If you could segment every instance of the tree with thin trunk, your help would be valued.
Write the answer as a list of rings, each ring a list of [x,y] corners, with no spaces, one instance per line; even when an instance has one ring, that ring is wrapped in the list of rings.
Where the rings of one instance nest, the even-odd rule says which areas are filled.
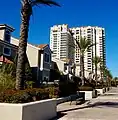
[[[96,86],[97,84],[97,76],[98,66],[101,62],[101,58],[99,56],[95,56],[92,60],[94,65],[95,65],[95,74]]]
[[[25,61],[26,63],[25,59],[26,55],[27,43],[28,35],[29,25],[31,14],[32,16],[33,7],[41,5],[45,5],[50,6],[54,5],[56,6],[60,6],[59,4],[52,0],[21,0],[22,5],[21,12],[21,20],[20,35],[19,45],[18,52],[17,68],[16,73],[16,88],[17,90],[22,89],[24,89],[24,85],[25,73]]]
[[[78,48],[80,55],[80,76],[82,80],[82,87],[84,85],[85,81],[85,75],[84,62],[84,58],[85,52],[87,52],[91,47],[95,45],[96,44],[92,44],[91,41],[92,40],[88,40],[84,37],[85,38],[81,37],[80,38],[79,42],[77,39],[74,39],[76,43],[76,45],[79,49]],[[73,35],[72,31],[71,34]]]
[[[110,70],[107,68],[104,70],[104,72],[106,79],[106,80],[108,87],[111,85],[111,81],[113,77]]]

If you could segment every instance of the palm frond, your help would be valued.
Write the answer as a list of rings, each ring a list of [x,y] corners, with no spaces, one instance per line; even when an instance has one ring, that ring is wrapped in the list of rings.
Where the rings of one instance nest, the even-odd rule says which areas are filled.
[[[85,52],[90,49],[90,47],[94,46],[93,45],[92,43],[91,45],[91,41],[86,39],[87,38],[83,38],[81,37],[80,41],[79,44],[80,42],[80,47],[82,52]]]
[[[97,56],[92,59],[92,60],[95,65],[99,64],[99,62],[100,64],[102,60],[101,59],[99,56]]]
[[[80,49],[81,49],[79,41],[75,38],[74,38],[73,34],[74,35],[72,31],[70,29],[69,31],[70,33],[76,43],[79,48]],[[76,45],[75,44],[75,46],[76,46]]]
[[[76,43],[79,48],[80,50],[81,48],[79,41],[76,39],[75,38]]]
[[[60,7],[60,5],[56,2],[52,0],[30,0],[32,1],[31,4],[33,6],[38,5],[42,5],[40,4],[45,5],[46,5],[51,7],[52,5]]]
[[[66,44],[72,48],[75,48],[76,45],[75,44],[71,45],[72,44]]]
[[[88,49],[89,49],[97,44],[92,43],[94,44],[90,44],[88,47]]]

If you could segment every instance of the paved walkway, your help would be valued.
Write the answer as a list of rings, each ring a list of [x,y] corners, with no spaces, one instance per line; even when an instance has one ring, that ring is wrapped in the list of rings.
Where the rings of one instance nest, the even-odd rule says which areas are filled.
[[[62,116],[61,118],[58,118],[58,120],[118,120],[118,88],[112,88],[111,90],[103,95],[89,101],[84,104],[80,105],[73,105],[75,104],[69,105],[69,103],[65,103],[58,105],[57,110],[58,111],[62,111],[60,112]]]

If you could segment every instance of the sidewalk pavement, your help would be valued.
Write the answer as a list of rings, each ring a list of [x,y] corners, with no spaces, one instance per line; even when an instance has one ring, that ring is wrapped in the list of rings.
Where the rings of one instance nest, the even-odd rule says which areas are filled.
[[[107,92],[103,95],[86,102],[87,103],[85,103],[81,105],[75,105],[73,101],[72,105],[69,104],[69,102],[64,103],[57,106],[57,110],[60,114],[59,113],[60,117],[62,114],[62,117],[57,119],[58,120],[118,120],[118,88],[113,88],[108,92]]]

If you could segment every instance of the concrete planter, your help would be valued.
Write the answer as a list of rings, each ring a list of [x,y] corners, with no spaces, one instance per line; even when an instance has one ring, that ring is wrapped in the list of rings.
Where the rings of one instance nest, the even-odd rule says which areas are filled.
[[[113,88],[111,87],[107,87],[106,90],[107,91],[111,90]]]
[[[54,99],[48,99],[50,100],[45,100],[34,102],[22,104],[14,104],[4,103],[0,103],[0,119],[3,120],[48,120],[56,116],[57,115],[56,110],[56,100]]]
[[[90,100],[95,97],[96,97],[95,90],[91,91],[79,91],[80,93],[83,92],[85,93],[85,100]]]
[[[97,91],[97,95],[101,95],[105,93],[105,88],[100,88],[102,89],[96,89]]]
[[[106,87],[104,88],[105,92],[107,92],[107,88]]]
[[[56,100],[57,102],[56,101],[57,105],[68,101],[70,100],[70,96],[66,97],[58,98]]]

